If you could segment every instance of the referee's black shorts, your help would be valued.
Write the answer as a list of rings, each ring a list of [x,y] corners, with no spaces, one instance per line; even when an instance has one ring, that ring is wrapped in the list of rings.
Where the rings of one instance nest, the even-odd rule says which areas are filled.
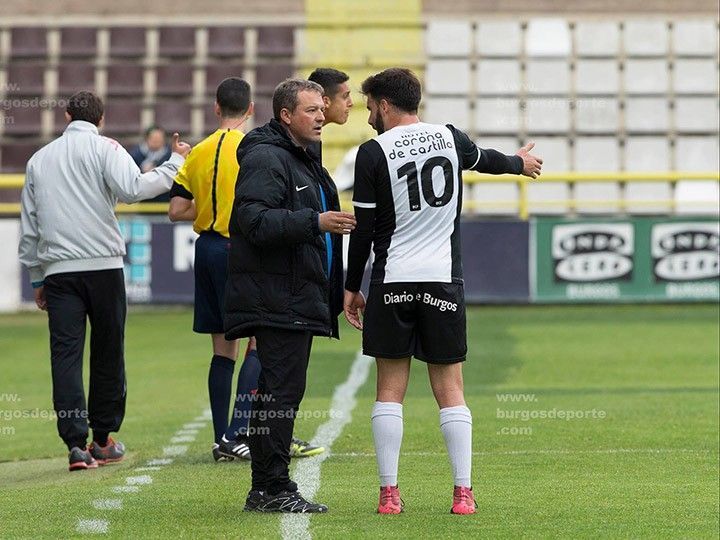
[[[371,284],[363,321],[363,353],[368,356],[392,359],[413,357],[431,364],[450,364],[464,361],[467,353],[464,290],[462,283],[448,283],[430,282],[426,283],[405,283]]]
[[[224,333],[222,311],[224,293],[227,274],[229,239],[216,232],[204,232],[199,235],[195,243],[194,273],[195,281],[194,314],[193,330],[198,333]]]

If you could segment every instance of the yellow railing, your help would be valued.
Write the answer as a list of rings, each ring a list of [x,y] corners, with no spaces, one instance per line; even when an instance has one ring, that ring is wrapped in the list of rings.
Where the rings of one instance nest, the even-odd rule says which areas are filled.
[[[675,197],[675,188],[678,182],[684,180],[702,181],[720,183],[720,171],[692,172],[674,171],[672,172],[627,172],[547,173],[534,180],[524,176],[508,175],[491,175],[467,172],[462,176],[466,185],[481,184],[515,184],[519,193],[516,199],[508,200],[477,201],[471,198],[465,200],[463,204],[465,210],[474,210],[486,208],[515,210],[521,219],[529,219],[530,207],[564,207],[573,212],[579,208],[616,206],[619,212],[625,212],[630,204],[634,207],[649,207],[666,206],[673,214],[677,209],[677,201]],[[646,182],[667,182],[671,189],[671,198],[664,199],[641,200],[637,199],[627,200],[625,196],[625,188],[628,183],[644,183]],[[598,200],[600,199],[582,200],[574,198],[574,186],[580,183],[614,183],[620,186],[620,197],[616,199]],[[570,188],[570,194],[567,199],[547,200],[530,200],[528,191],[530,183],[566,183]],[[122,213],[162,214],[167,213],[167,203],[143,203],[134,205],[118,204],[115,211]],[[0,189],[21,189],[24,182],[24,174],[6,174],[0,176]],[[20,203],[0,203],[0,215],[18,215],[20,211]],[[343,193],[340,198],[343,209],[352,210],[350,193]],[[701,205],[705,207],[718,201],[683,201],[683,206]]]

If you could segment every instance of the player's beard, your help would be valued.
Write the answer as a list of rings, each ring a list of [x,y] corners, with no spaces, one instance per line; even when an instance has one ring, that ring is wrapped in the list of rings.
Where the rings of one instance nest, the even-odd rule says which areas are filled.
[[[377,114],[373,126],[378,135],[383,134],[385,130],[384,124],[382,118],[380,114]]]

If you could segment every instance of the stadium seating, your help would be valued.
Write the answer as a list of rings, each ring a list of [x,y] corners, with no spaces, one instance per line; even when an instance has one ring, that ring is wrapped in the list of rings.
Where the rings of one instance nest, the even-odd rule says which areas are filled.
[[[144,68],[140,65],[129,63],[118,63],[107,66],[107,96],[142,96],[144,92]]]
[[[191,96],[193,92],[193,69],[191,65],[185,64],[170,64],[157,67],[156,72],[157,81],[156,92],[158,96]]]
[[[97,53],[97,29],[93,27],[64,27],[60,29],[60,56],[64,58],[68,57],[93,59]]]
[[[195,55],[195,28],[186,26],[179,27],[169,26],[160,27],[159,34],[159,56],[176,58],[179,57],[191,57]]]
[[[240,60],[244,57],[245,47],[245,29],[233,26],[208,27],[208,56],[216,58],[229,59],[236,61]]]
[[[45,95],[44,87],[45,67],[45,63],[35,63],[21,62],[16,60],[6,66],[6,79],[8,83],[6,86],[6,96],[11,97],[33,97]]]
[[[154,109],[155,115],[154,123],[162,127],[169,133],[176,132],[185,134],[191,132],[191,121],[192,107],[188,102],[177,100],[167,100],[161,101],[156,104]]]
[[[139,58],[144,56],[146,52],[146,29],[143,27],[115,27],[110,29],[110,56],[121,58]]]
[[[105,104],[105,125],[102,132],[112,137],[136,135],[139,134],[144,126],[141,122],[142,110],[142,106],[141,102],[136,100],[118,99],[108,100]]]
[[[46,58],[47,54],[47,40],[45,28],[40,27],[13,27],[10,32],[10,59]]]
[[[232,77],[244,77],[244,65],[239,63],[233,63],[231,64],[223,62],[224,63],[210,64],[205,67],[205,74],[206,94],[214,96],[218,86],[225,78]],[[251,90],[256,93],[256,87]]]
[[[59,96],[69,96],[78,91],[84,90],[88,90],[92,91],[96,89],[95,74],[95,68],[91,63],[76,61],[59,64],[58,69],[58,84],[57,91]]]

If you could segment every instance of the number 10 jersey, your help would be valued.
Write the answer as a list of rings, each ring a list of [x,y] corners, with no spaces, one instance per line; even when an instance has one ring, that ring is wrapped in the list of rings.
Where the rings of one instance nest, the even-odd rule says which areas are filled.
[[[460,217],[462,205],[462,170],[473,168],[480,161],[481,151],[467,136],[450,125],[437,125],[420,122],[393,128],[360,146],[356,160],[353,205],[358,208],[375,208],[373,240],[375,258],[371,279],[373,283],[426,282],[462,283],[462,268],[460,250]]]

